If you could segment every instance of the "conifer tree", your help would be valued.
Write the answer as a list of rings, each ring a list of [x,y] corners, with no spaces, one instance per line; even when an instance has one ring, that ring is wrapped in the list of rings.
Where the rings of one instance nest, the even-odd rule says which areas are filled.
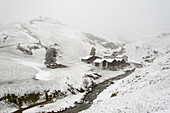
[[[93,46],[91,49],[90,55],[94,56],[96,54],[96,50]]]
[[[57,54],[58,54],[56,49],[55,48],[52,48],[48,49],[45,55],[45,63],[43,63],[47,66],[54,65],[55,64],[57,60],[56,61]]]

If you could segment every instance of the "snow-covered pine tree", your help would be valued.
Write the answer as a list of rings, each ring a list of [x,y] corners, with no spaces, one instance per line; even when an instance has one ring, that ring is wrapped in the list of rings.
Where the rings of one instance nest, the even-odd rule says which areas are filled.
[[[90,55],[94,56],[96,54],[96,50],[93,46],[91,49]]]
[[[48,49],[45,55],[45,63],[43,63],[47,66],[54,65],[55,64],[57,60],[56,61],[57,54],[58,54],[56,49],[55,48],[52,48]]]

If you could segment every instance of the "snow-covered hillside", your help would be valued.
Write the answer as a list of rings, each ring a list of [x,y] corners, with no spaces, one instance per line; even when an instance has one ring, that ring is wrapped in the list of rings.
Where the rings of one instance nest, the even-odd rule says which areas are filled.
[[[88,34],[64,24],[59,21],[46,18],[37,18],[39,19],[34,19],[28,22],[23,23],[9,24],[1,24],[0,35],[0,82],[0,98],[8,94],[14,94],[18,96],[22,96],[33,92],[42,92],[47,90],[54,91],[54,90],[63,92],[70,88],[70,85],[76,88],[84,87],[85,74],[90,73],[91,66],[81,62],[80,59],[82,57],[88,56],[92,47],[96,48],[97,55],[103,55],[105,50],[110,50],[115,49],[122,46],[123,43],[117,40],[114,42],[110,42],[104,39]],[[67,68],[57,69],[54,70],[46,68],[44,64],[44,60],[46,51],[50,46],[55,46],[58,50],[59,55],[57,58],[57,62],[68,66]],[[10,112],[15,110],[15,107],[9,107],[7,103],[0,101],[0,112]],[[89,38],[87,34],[91,36]]]
[[[3,29],[0,33],[1,37],[1,47],[11,45],[24,44],[23,46],[26,44],[36,44],[40,43],[40,45],[42,45],[46,47],[48,47],[55,44],[57,45],[60,51],[60,55],[62,55],[62,60],[68,62],[75,61],[79,60],[80,57],[88,55],[91,47],[96,47],[97,51],[97,53],[101,54],[103,50],[108,49],[115,49],[121,46],[123,42],[116,40],[116,42],[109,42],[104,39],[98,37],[87,33],[84,33],[76,29],[71,28],[67,25],[63,24],[59,21],[57,21],[47,18],[41,18],[39,19],[35,19],[30,21],[26,23],[16,24],[12,26],[8,26],[8,27]],[[89,34],[90,35],[92,36],[90,38]]]
[[[100,83],[107,79],[123,74],[124,70],[117,71],[101,70],[96,68],[92,65],[81,62],[79,58],[88,56],[92,47],[96,48],[97,55],[100,56],[110,52],[115,49],[121,49],[124,43],[115,39],[113,43],[92,34],[86,33],[66,25],[59,21],[46,18],[31,19],[29,22],[11,23],[13,24],[4,23],[0,24],[0,79],[0,112],[5,113],[16,111],[21,107],[25,107],[36,103],[47,102],[24,111],[30,113],[48,111],[58,111],[74,105],[81,100],[91,85],[96,83]],[[164,112],[168,113],[170,109],[170,33],[163,33],[155,36],[148,37],[140,41],[126,44],[125,48],[126,54],[130,62],[143,64],[143,67],[137,69],[131,74],[125,78],[114,82],[107,88],[99,94],[96,100],[94,100],[92,106],[88,109],[81,112],[86,113],[102,112],[109,113],[119,113],[123,112],[130,113],[160,113]],[[67,66],[67,68],[49,69],[44,64],[46,49],[51,46],[57,48],[59,54],[57,58],[57,62]],[[58,96],[49,101],[46,95],[53,96],[59,95]],[[124,69],[133,69],[134,67],[128,67]],[[100,77],[95,80],[93,79],[96,77]],[[20,104],[19,101],[23,101]],[[33,100],[28,100],[33,98]]]
[[[130,113],[169,113],[170,111],[170,33],[163,33],[155,36],[149,37],[138,42],[132,43],[128,45],[126,45],[126,51],[131,61],[137,61],[142,63],[143,67],[135,70],[135,72],[127,77],[127,78],[117,81],[112,85],[103,91],[98,97],[95,101],[93,105],[87,110],[82,112],[83,113],[90,113],[95,112],[100,113],[104,112],[109,113],[123,113],[121,112]]]
[[[169,41],[170,33],[162,33],[157,35],[145,37],[143,40],[138,41],[134,43],[127,44],[126,47],[126,52],[127,50],[126,54],[129,56],[129,60],[131,61],[138,62],[142,62],[147,59],[150,55],[150,59],[154,59],[154,57],[156,57],[159,52],[159,54],[166,53],[168,51],[169,51],[170,44]],[[148,57],[146,58],[143,57]]]

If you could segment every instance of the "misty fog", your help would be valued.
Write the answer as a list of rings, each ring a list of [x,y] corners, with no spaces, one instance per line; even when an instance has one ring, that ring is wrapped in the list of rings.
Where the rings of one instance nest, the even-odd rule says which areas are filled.
[[[145,36],[150,35],[156,34],[162,32],[166,32],[170,31],[170,1],[168,0],[111,0],[0,0],[0,20],[3,21],[26,20],[36,18],[40,16],[44,17],[48,17],[59,20],[70,25],[83,30],[109,39],[116,38],[121,38],[127,40],[136,40]]]

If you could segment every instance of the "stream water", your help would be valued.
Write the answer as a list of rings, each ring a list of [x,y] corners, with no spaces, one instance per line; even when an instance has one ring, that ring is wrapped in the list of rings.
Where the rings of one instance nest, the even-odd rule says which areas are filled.
[[[122,79],[131,74],[135,69],[128,71],[124,74],[120,75],[116,77],[111,78],[107,80],[106,80],[103,82],[99,84],[95,85],[92,86],[92,90],[86,94],[82,101],[80,102],[82,103],[76,103],[75,107],[64,109],[66,110],[56,112],[52,111],[51,113],[77,113],[84,110],[88,109],[93,103],[93,102],[102,91],[112,84],[114,84],[114,81]]]

